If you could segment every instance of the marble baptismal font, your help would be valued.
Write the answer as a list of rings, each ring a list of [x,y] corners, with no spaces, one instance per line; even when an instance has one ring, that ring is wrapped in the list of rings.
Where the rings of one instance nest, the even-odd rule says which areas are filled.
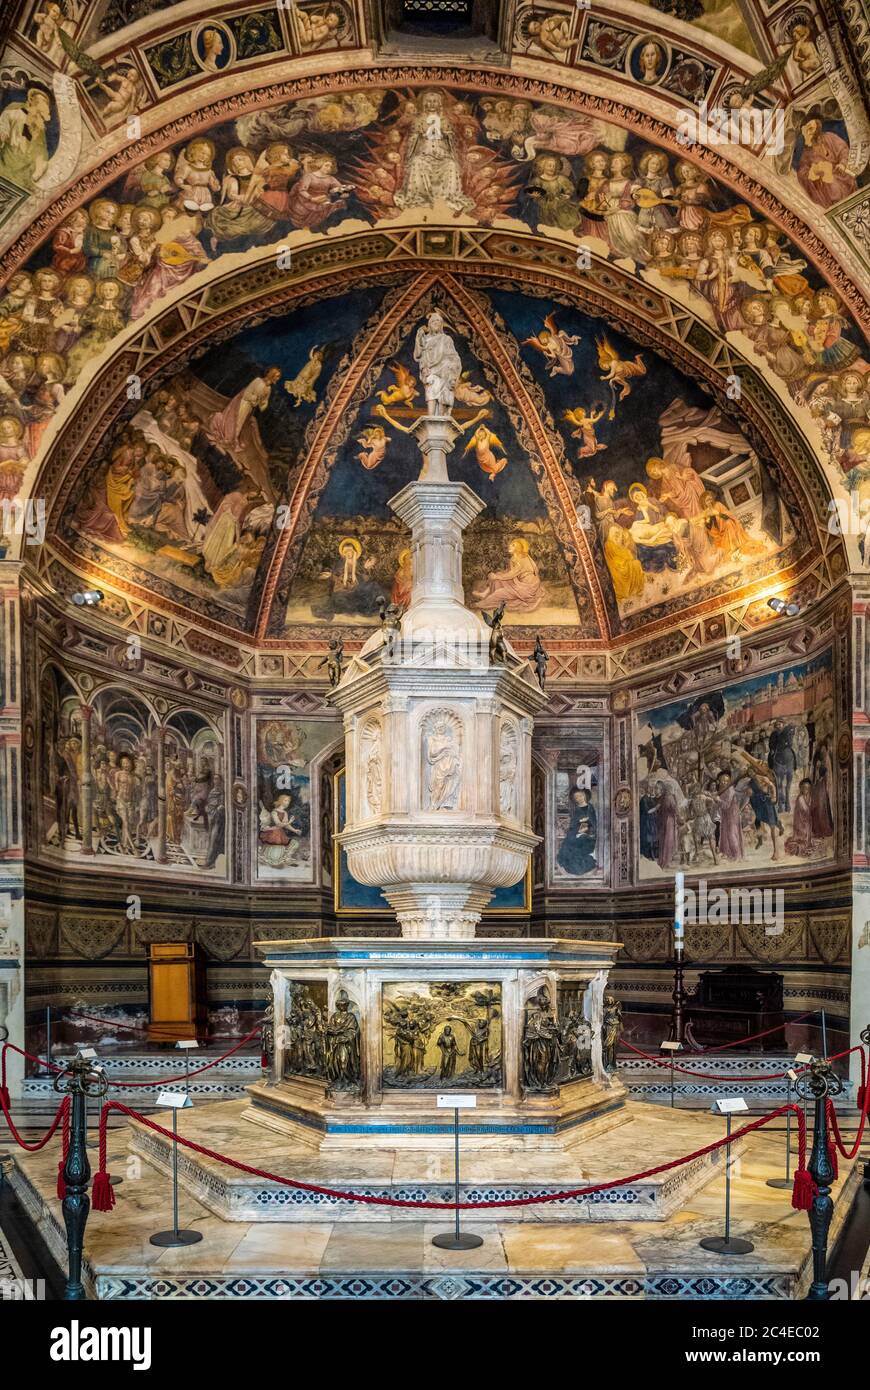
[[[433,312],[417,332],[415,352],[427,407],[409,426],[390,418],[390,425],[414,437],[424,460],[421,475],[391,499],[391,510],[412,532],[413,585],[408,609],[385,608],[380,629],[349,662],[332,664],[333,701],[343,715],[346,747],[346,814],[340,842],[353,878],[381,890],[401,924],[401,937],[333,938],[262,943],[257,948],[271,969],[272,999],[264,1078],[250,1088],[248,1118],[286,1132],[311,1150],[422,1147],[451,1143],[451,1114],[435,1107],[438,1092],[474,1092],[478,1104],[464,1127],[468,1145],[558,1151],[625,1120],[623,1086],[608,1068],[607,1032],[613,1006],[605,986],[619,943],[542,939],[476,939],[475,928],[494,892],[523,880],[536,839],[530,824],[532,726],[545,697],[534,661],[517,655],[501,628],[504,606],[482,616],[466,607],[462,581],[463,532],[486,505],[467,484],[449,480],[446,459],[461,429],[453,415],[454,392],[463,364],[441,315]]]

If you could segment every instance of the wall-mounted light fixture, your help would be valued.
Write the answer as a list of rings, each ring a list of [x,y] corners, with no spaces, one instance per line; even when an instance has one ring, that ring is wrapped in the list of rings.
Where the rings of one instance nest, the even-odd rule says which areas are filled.
[[[77,592],[72,594],[72,602],[78,606],[96,606],[102,602],[104,596],[102,592],[96,589]]]
[[[788,601],[781,598],[776,597],[768,599],[768,606],[780,616],[786,616],[791,617],[796,616],[801,612],[801,608],[800,604],[794,601]]]

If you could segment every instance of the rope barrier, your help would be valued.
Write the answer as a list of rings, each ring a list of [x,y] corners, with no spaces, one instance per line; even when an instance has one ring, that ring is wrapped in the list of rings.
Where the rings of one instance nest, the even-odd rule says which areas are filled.
[[[798,1024],[814,1014],[817,1010],[809,1010],[793,1019],[785,1020],[784,1023],[758,1033],[713,1047],[701,1049],[693,1049],[693,1055],[705,1055],[718,1052],[745,1044],[784,1030],[787,1027]],[[717,1010],[715,1012],[744,1012],[735,1010]]]
[[[861,1051],[861,1084],[857,1094],[857,1104],[860,1117],[855,1140],[851,1149],[847,1150],[841,1135],[833,1100],[828,1099],[826,1103],[827,1117],[833,1135],[836,1148],[847,1161],[856,1157],[861,1145],[870,1107],[870,1088],[867,1084],[867,1058],[862,1048]],[[833,1162],[836,1167],[836,1149],[833,1154]]]
[[[123,1082],[109,1079],[110,1086],[114,1089],[135,1089],[153,1087],[163,1088],[169,1085],[181,1083],[219,1064],[231,1056],[260,1033],[259,1027],[254,1029],[224,1054],[187,1073],[172,1077],[162,1077],[151,1081]],[[48,1068],[55,1073],[62,1073],[65,1069],[30,1053],[9,1042],[4,1042],[0,1047],[0,1089],[5,1095],[8,1104],[8,1090],[6,1086],[6,1053],[10,1050],[25,1058]]]
[[[197,1068],[178,1076],[166,1078],[160,1078],[154,1081],[124,1082],[110,1080],[110,1086],[115,1089],[137,1089],[157,1086],[163,1088],[169,1085],[182,1083],[191,1078],[217,1065],[240,1050],[247,1043],[260,1033],[259,1026],[239,1041],[236,1045],[220,1056]]]
[[[79,1011],[69,1013],[68,1018],[72,1020],[83,1020],[93,1022],[107,1029],[133,1032],[145,1037],[149,1036],[148,1029],[101,1018]],[[227,1040],[240,1039],[242,1035],[227,1035]],[[252,1034],[245,1035],[245,1040],[249,1040]]]
[[[16,1143],[27,1152],[35,1153],[44,1148],[53,1136],[62,1120],[66,1128],[68,1121],[69,1101],[68,1097],[62,1100],[48,1130],[40,1140],[33,1142],[24,1141],[11,1118],[8,1092],[5,1087],[0,1087],[0,1107],[11,1134]]]
[[[154,1132],[202,1156],[224,1164],[243,1173],[298,1190],[342,1200],[380,1206],[444,1210],[471,1210],[527,1206],[569,1200],[624,1186],[682,1166],[730,1144],[791,1111],[795,1114],[798,1131],[798,1163],[792,1197],[792,1206],[800,1210],[809,1210],[816,1188],[806,1166],[806,1124],[802,1108],[794,1103],[786,1104],[736,1131],[689,1154],[626,1177],[540,1196],[471,1202],[419,1201],[354,1193],[290,1179],[246,1164],[177,1134],[120,1102],[110,1101],[103,1104],[100,1119],[99,1170],[94,1179],[92,1202],[94,1211],[110,1211],[116,1203],[107,1168],[107,1121],[110,1110],[118,1110]]]
[[[647,1053],[623,1039],[621,1044],[656,1066],[671,1068],[684,1074],[709,1080],[739,1083],[750,1083],[782,1079],[789,1075],[788,1070],[780,1072],[745,1076],[715,1073],[695,1070],[672,1063],[670,1059],[659,1058]],[[829,1061],[839,1060],[856,1051],[863,1053],[862,1049],[853,1047],[825,1059]],[[798,1069],[797,1075],[809,1068],[803,1067]]]

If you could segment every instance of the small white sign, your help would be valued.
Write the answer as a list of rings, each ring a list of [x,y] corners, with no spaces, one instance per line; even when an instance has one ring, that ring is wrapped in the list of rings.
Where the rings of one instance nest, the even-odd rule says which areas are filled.
[[[813,1054],[799,1053],[795,1057],[795,1062],[802,1064],[810,1064],[814,1059]]]
[[[796,1081],[798,1078],[798,1073],[792,1068],[787,1069],[787,1075],[792,1081]]]
[[[195,1049],[199,1047],[199,1042],[196,1040],[178,1040],[175,1045],[176,1049]]]
[[[682,1050],[682,1044],[678,1041],[662,1041],[659,1045],[661,1050],[674,1052],[675,1051]]]
[[[85,1048],[80,1048],[77,1055],[81,1058],[86,1059],[91,1059],[97,1056],[96,1050],[92,1047],[87,1047]]]
[[[730,1097],[717,1100],[714,1104],[719,1113],[725,1114],[748,1111],[748,1106],[746,1100],[742,1097]]]
[[[477,1103],[476,1096],[472,1094],[438,1094],[437,1099],[437,1108],[462,1109],[476,1108]]]
[[[157,1104],[161,1107],[176,1109],[187,1108],[192,1108],[192,1102],[188,1094],[179,1092],[167,1091],[161,1091],[158,1096]]]

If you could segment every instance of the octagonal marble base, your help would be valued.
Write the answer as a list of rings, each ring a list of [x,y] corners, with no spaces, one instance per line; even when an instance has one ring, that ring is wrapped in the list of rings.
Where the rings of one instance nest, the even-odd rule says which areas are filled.
[[[474,1093],[477,1106],[461,1113],[464,1147],[547,1153],[568,1151],[582,1134],[602,1133],[624,1122],[625,1088],[602,1064],[601,1034],[604,990],[619,943],[552,939],[473,939],[341,938],[257,943],[257,949],[271,967],[275,1046],[270,1073],[250,1088],[249,1120],[292,1136],[294,1143],[315,1151],[379,1149],[386,1145],[409,1150],[452,1149],[454,1112],[437,1107],[438,1093]],[[317,1009],[324,1020],[335,1016],[336,1000],[347,996],[360,1028],[360,1079],[356,1087],[330,1085],[326,1067],[310,1075],[293,1066],[302,1048],[291,1041],[301,1013]],[[582,1015],[588,1048],[581,1066],[563,1065],[549,1086],[535,1087],[524,1074],[524,1031],[543,996],[562,1025]],[[421,1022],[413,1069],[404,1071],[394,1025],[404,1009]],[[458,1040],[453,1075],[441,1076],[441,1059],[445,1025]],[[488,1030],[484,1071],[474,1066],[480,1057],[472,1042],[472,1029],[484,1019]]]

